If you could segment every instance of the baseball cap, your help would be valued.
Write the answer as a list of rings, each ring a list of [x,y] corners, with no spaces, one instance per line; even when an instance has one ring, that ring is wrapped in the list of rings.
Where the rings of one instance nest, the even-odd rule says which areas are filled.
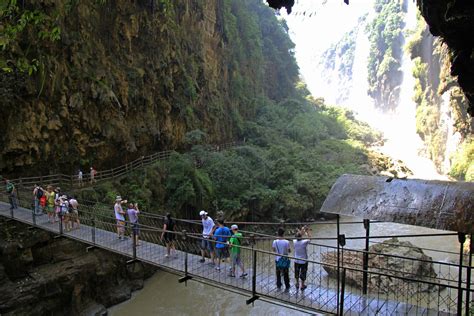
[[[208,214],[206,211],[202,210],[201,210],[199,214],[200,216],[204,216]]]
[[[234,224],[232,225],[231,226],[231,230],[235,230],[233,229],[237,230],[238,228],[239,227],[235,224]]]

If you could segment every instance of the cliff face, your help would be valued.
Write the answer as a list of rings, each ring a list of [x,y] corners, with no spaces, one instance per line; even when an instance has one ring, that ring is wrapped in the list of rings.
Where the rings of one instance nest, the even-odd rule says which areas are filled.
[[[37,21],[39,26],[51,20],[48,31],[38,30],[34,20],[26,23],[26,27],[16,34],[2,53],[1,64],[10,66],[8,72],[0,72],[1,93],[0,116],[2,131],[0,138],[0,170],[5,173],[19,171],[23,173],[41,168],[41,171],[76,170],[79,165],[103,167],[116,164],[154,150],[173,149],[182,146],[186,132],[198,129],[206,132],[210,143],[238,138],[239,133],[238,121],[252,114],[251,105],[253,97],[265,90],[264,76],[270,83],[280,75],[278,66],[273,69],[267,66],[275,62],[273,55],[284,54],[289,57],[287,44],[282,44],[270,34],[285,33],[280,29],[264,29],[258,23],[264,21],[248,8],[250,3],[269,19],[266,24],[277,23],[273,14],[258,1],[245,0],[236,5],[234,1],[193,1],[189,0],[169,1],[162,0],[116,1],[33,0],[16,8],[15,14],[37,13],[45,16]],[[61,33],[58,39],[50,40],[43,33],[56,30]],[[16,27],[21,24],[12,18],[6,22]],[[271,53],[266,61],[261,57],[265,49]],[[29,63],[27,74],[21,69],[24,61]],[[283,96],[269,94],[275,99]],[[289,70],[293,77],[297,72]]]
[[[10,222],[0,219],[0,315],[66,315],[93,314],[102,311],[106,308],[130,298],[132,291],[142,288],[144,279],[154,274],[155,268],[139,263],[126,265],[126,258],[97,249],[87,252],[84,244],[65,239],[54,239],[52,234],[36,229],[30,231],[26,225],[15,222]]]
[[[412,36],[408,46],[414,65],[413,74],[415,78],[415,91],[414,100],[417,105],[417,132],[425,142],[426,156],[433,160],[439,171],[445,174],[449,173],[452,165],[452,155],[461,148],[463,143],[469,143],[474,130],[474,120],[467,112],[469,104],[456,81],[450,73],[451,63],[449,56],[449,49],[445,43],[431,35],[424,20],[419,19],[417,29]]]
[[[474,38],[472,35],[474,32],[474,3],[471,1],[466,1],[448,0],[444,1],[430,0],[417,0],[418,5],[424,18],[429,26],[430,32],[435,36],[440,36],[450,49],[451,73],[452,76],[457,76],[457,80],[460,86],[469,102],[468,113],[474,117]]]

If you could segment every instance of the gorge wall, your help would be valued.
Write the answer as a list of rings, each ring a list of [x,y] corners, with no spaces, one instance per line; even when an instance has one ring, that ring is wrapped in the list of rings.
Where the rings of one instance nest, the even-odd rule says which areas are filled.
[[[424,20],[420,17],[417,28],[408,44],[407,48],[414,62],[413,75],[415,79],[415,88],[414,100],[417,106],[417,132],[425,142],[426,156],[433,160],[439,171],[445,174],[449,173],[453,176],[462,180],[468,180],[472,178],[467,170],[457,171],[451,168],[456,162],[464,146],[471,146],[474,129],[474,118],[468,114],[469,103],[450,70],[452,66],[448,46],[441,40],[431,35]]]
[[[255,0],[240,1],[140,0],[136,1],[56,0],[34,0],[0,7],[5,36],[0,57],[0,124],[3,128],[0,137],[0,170],[3,174],[63,171],[75,172],[79,166],[88,167],[92,165],[102,168],[132,159],[154,150],[175,149],[185,145],[186,132],[200,130],[206,133],[208,142],[216,143],[239,138],[239,124],[243,118],[254,116],[255,96],[262,95],[278,101],[289,94],[298,71],[295,61],[287,58],[292,45],[272,10]]]
[[[55,239],[53,234],[37,229],[29,230],[27,225],[16,222],[8,222],[1,217],[0,222],[0,315],[91,315],[104,312],[106,308],[131,298],[131,291],[143,288],[144,280],[155,272],[156,268],[140,263],[126,264],[126,258],[98,249],[86,253],[86,245],[67,239]]]

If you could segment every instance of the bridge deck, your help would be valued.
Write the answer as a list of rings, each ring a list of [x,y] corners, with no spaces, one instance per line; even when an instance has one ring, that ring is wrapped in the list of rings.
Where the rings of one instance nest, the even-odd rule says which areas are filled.
[[[298,291],[294,286],[287,292],[281,290],[276,287],[275,277],[271,273],[274,269],[269,265],[274,264],[269,260],[258,263],[256,274],[256,291],[258,295],[272,302],[283,304],[289,304],[305,310],[332,313],[337,313],[337,292],[335,288],[319,287],[313,284],[308,284],[308,288],[304,291]],[[381,298],[357,295],[346,292],[344,303],[344,315],[373,315],[377,314],[388,315],[440,315],[440,312],[421,307]],[[188,260],[187,264],[188,274],[199,281],[246,294],[252,294],[252,269],[247,269],[248,278],[235,278],[228,276],[227,265],[222,263],[220,272],[211,265],[199,262],[200,256],[188,252]],[[94,228],[82,224],[79,229],[68,232],[64,231],[63,236],[81,241],[132,258],[133,254],[133,244],[130,238],[119,240],[116,233],[102,229]],[[140,241],[141,245],[137,247],[135,259],[146,262],[167,270],[184,275],[186,252],[178,251],[175,257],[165,258],[166,248],[160,245],[145,241]],[[59,223],[49,223],[46,215],[36,217],[36,227],[59,234]],[[14,219],[32,225],[34,224],[31,210],[19,208],[14,211]],[[11,216],[8,204],[0,202],[0,215],[6,217]],[[95,243],[92,238],[92,230],[95,230]]]

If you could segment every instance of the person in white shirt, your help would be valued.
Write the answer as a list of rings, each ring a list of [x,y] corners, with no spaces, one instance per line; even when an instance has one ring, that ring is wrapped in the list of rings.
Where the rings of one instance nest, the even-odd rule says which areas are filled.
[[[287,292],[290,288],[289,273],[289,266],[285,268],[280,268],[277,266],[281,256],[279,255],[283,255],[287,256],[291,252],[289,240],[284,239],[284,235],[285,231],[284,229],[280,227],[277,232],[277,239],[273,241],[272,248],[278,255],[275,256],[276,268],[276,284],[278,289],[280,289],[282,285],[281,279],[281,275],[283,274],[286,290]]]
[[[200,259],[200,262],[203,263],[205,262],[206,251],[208,251],[210,255],[211,260],[210,264],[215,265],[214,247],[213,242],[209,239],[213,234],[216,227],[212,219],[205,210],[201,210],[199,214],[202,220],[203,230],[202,234],[203,238],[201,241],[201,249],[202,259]]]
[[[115,201],[114,210],[117,225],[117,229],[118,239],[121,240],[125,240],[125,212],[122,207],[122,204],[127,203],[127,200],[122,200],[121,196],[117,196]]]
[[[79,187],[82,187],[83,185],[83,173],[81,169],[79,169],[78,176],[78,181]]]
[[[303,236],[310,238],[309,229],[307,226],[305,226],[295,234],[296,239],[293,240],[295,254],[294,252],[295,260],[294,267],[296,283],[296,288],[303,290],[307,287],[305,283],[308,267],[308,262],[303,259],[308,259],[307,248],[308,244],[310,243],[310,239],[302,239]],[[299,280],[301,280],[301,288],[299,285]]]

